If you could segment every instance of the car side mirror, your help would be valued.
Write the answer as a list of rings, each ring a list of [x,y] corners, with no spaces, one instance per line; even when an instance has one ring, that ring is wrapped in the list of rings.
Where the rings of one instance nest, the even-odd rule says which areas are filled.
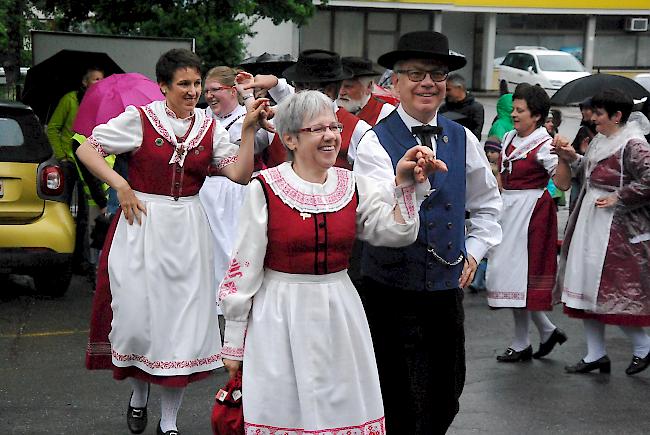
[[[527,71],[531,74],[533,74],[534,70],[533,66],[531,65],[527,67]]]

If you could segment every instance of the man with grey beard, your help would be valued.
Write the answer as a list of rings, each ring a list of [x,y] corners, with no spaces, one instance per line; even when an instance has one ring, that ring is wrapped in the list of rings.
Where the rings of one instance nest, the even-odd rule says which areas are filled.
[[[343,65],[353,72],[353,78],[343,80],[337,101],[337,104],[373,126],[393,111],[395,107],[372,94],[373,87],[375,83],[375,77],[379,76],[379,72],[374,70],[372,61],[359,57],[343,57],[341,60]]]

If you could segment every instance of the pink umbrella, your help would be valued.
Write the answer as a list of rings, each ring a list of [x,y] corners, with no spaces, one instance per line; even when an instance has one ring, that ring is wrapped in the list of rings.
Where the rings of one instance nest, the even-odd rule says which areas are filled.
[[[164,100],[164,97],[156,83],[140,73],[127,73],[123,74],[114,74],[94,84],[86,93],[80,105],[78,113],[73,126],[74,131],[85,136],[90,136],[95,126],[105,123],[123,112],[128,105],[141,106],[157,100]]]

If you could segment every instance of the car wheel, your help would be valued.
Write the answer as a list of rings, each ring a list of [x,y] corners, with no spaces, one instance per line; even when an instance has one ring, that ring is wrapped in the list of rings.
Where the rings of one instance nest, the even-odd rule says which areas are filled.
[[[507,83],[505,80],[501,80],[499,85],[499,89],[500,95],[503,95],[509,93]]]
[[[62,265],[51,267],[43,268],[33,276],[35,286],[38,293],[54,297],[61,297],[67,292],[72,276],[72,262],[70,261]]]

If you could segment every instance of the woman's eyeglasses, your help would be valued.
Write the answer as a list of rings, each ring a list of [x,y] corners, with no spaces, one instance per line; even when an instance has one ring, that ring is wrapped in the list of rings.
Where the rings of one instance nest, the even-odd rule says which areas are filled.
[[[343,129],[343,124],[336,122],[328,125],[317,125],[303,128],[299,129],[299,132],[308,132],[316,134],[324,134],[328,129],[334,133],[338,134],[342,133]]]
[[[216,94],[218,91],[232,89],[232,87],[228,87],[223,86],[219,87],[215,87],[207,88],[205,89],[205,93],[206,95],[211,94]]]
[[[420,82],[424,80],[427,74],[431,77],[432,81],[437,82],[441,82],[446,80],[449,73],[445,71],[436,70],[432,71],[416,70],[396,70],[395,72],[402,74],[406,74],[409,79],[414,82]]]

